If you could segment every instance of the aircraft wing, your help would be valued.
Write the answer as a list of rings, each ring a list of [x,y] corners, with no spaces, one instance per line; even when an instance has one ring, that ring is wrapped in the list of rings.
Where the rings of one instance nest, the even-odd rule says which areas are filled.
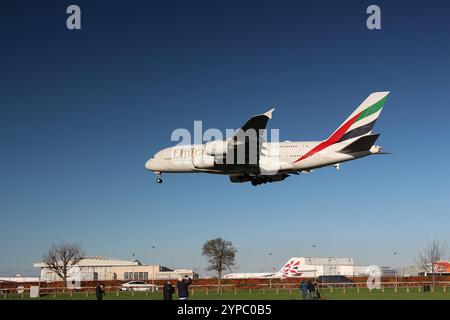
[[[272,118],[272,114],[275,109],[276,108],[272,108],[272,109],[263,114],[256,115],[252,117],[238,130],[235,133],[230,139],[239,140],[241,139],[241,137],[253,130],[256,132],[259,137],[260,137],[262,133],[266,128],[268,121],[268,120]]]
[[[250,129],[252,129],[258,132],[265,130],[268,120],[272,118],[272,114],[275,109],[276,108],[272,108],[272,109],[263,114],[257,115],[254,116],[247,121],[238,131],[245,132],[246,132]]]
[[[272,113],[275,109],[273,108],[265,113],[253,116],[238,130],[232,136],[227,139],[230,143],[228,145],[229,151],[233,150],[235,161],[234,163],[240,163],[252,167],[259,168],[259,164],[260,154],[263,149],[263,145],[264,139],[263,134],[268,122],[268,120],[272,118]]]

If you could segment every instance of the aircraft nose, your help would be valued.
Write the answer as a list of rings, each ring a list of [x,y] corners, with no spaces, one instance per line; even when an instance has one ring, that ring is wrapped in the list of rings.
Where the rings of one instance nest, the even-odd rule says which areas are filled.
[[[145,168],[149,170],[153,170],[154,168],[154,159],[152,158],[153,159],[149,159],[145,164]]]

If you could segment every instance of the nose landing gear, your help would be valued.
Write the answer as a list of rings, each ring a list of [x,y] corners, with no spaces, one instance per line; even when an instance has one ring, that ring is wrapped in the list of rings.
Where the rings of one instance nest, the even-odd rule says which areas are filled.
[[[159,184],[161,184],[163,181],[161,177],[161,173],[160,172],[156,172],[156,182]]]

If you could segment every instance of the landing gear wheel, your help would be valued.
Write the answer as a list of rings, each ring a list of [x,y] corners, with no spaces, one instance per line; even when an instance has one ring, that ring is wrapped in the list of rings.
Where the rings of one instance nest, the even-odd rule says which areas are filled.
[[[161,177],[161,173],[160,172],[156,172],[156,182],[159,184],[161,184],[163,181]]]
[[[250,183],[254,186],[257,186],[259,184],[255,181],[253,181]]]

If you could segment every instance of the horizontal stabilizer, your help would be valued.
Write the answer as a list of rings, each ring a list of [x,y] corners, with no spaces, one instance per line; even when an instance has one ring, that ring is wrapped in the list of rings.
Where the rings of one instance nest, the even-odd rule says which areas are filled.
[[[360,152],[369,151],[374,144],[378,138],[380,134],[375,134],[373,135],[367,135],[360,138],[356,140],[341,150],[339,151],[342,153],[355,153]]]
[[[378,152],[373,154],[377,155],[390,155],[393,153],[389,152]]]

